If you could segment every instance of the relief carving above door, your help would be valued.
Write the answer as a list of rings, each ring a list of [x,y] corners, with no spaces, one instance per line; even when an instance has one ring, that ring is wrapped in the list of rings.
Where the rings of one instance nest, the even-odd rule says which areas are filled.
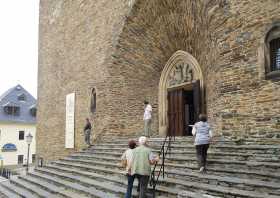
[[[171,70],[169,75],[168,78],[168,87],[170,87],[181,84],[189,82],[192,82],[194,78],[193,73],[192,67],[187,63],[179,63]]]
[[[192,55],[187,52],[179,50],[173,54],[167,62],[165,66],[162,71],[160,80],[159,85],[159,134],[163,136],[167,134],[168,128],[168,89],[171,88],[171,89],[185,86],[185,85],[190,83],[193,86],[195,82],[199,81],[200,83],[198,84],[200,93],[195,94],[200,97],[204,101],[204,88],[203,75],[200,66],[197,61]],[[203,109],[203,105],[202,107],[198,109]]]

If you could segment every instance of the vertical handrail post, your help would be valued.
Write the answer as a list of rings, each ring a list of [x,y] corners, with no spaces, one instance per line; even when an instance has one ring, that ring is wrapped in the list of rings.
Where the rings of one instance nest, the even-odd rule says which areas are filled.
[[[156,162],[152,171],[151,174],[150,186],[152,186],[152,188],[153,198],[155,198],[156,188],[157,182],[158,184],[159,177],[162,173],[164,179],[165,175],[165,165],[166,155],[167,155],[169,151],[170,156],[171,154],[171,143],[173,134],[174,132],[173,131],[168,134],[167,134],[165,138],[162,146],[160,150],[159,157],[162,155],[162,162],[160,166],[160,168],[157,174],[157,176],[155,175],[156,169],[157,166],[159,165],[158,162]]]

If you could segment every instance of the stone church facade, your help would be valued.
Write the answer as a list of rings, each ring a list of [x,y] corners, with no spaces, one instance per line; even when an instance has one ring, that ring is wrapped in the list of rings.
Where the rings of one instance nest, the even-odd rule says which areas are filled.
[[[83,145],[83,127],[86,117],[90,118],[94,125],[94,133],[99,137],[110,135],[130,135],[141,134],[143,127],[143,100],[149,100],[153,107],[153,120],[152,127],[154,134],[164,136],[170,131],[176,131],[176,135],[189,135],[189,129],[187,125],[191,125],[201,112],[206,112],[216,134],[236,138],[280,138],[280,0],[259,1],[251,0],[140,0],[77,0],[73,1],[63,0],[41,0],[40,5],[38,104],[38,114],[37,141],[38,155],[48,159],[56,159],[73,151],[73,149],[65,149],[65,96],[70,93],[75,93],[75,149],[80,149]]]

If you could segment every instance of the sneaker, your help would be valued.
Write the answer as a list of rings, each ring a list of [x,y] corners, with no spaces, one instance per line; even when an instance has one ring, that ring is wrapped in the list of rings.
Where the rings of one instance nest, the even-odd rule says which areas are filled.
[[[203,173],[205,171],[205,167],[201,167],[199,170],[199,173]]]

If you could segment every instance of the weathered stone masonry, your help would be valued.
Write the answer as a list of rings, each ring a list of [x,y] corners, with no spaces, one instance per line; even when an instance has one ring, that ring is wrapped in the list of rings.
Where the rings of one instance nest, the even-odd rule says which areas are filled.
[[[196,1],[188,0],[111,0],[77,0],[73,1],[41,0],[40,11],[39,87],[38,100],[38,154],[48,159],[54,159],[71,152],[64,149],[65,107],[65,95],[72,92],[76,92],[76,129],[75,133],[76,149],[80,149],[83,144],[82,129],[85,117],[91,116],[94,123],[94,132],[105,134],[129,134],[136,133],[142,130],[143,99],[149,99],[154,108],[153,131],[158,132],[158,105],[159,83],[162,70],[171,56],[179,50],[188,52],[197,60],[203,73],[206,90],[206,102],[207,112],[216,133],[229,136],[272,137],[279,137],[280,121],[280,94],[279,90],[280,81],[276,79],[270,80],[265,79],[264,67],[259,59],[259,49],[262,39],[271,25],[280,20],[280,2],[276,0],[259,1],[249,0],[200,0]],[[94,116],[90,112],[90,95],[92,88],[96,88],[97,98],[97,107]]]

